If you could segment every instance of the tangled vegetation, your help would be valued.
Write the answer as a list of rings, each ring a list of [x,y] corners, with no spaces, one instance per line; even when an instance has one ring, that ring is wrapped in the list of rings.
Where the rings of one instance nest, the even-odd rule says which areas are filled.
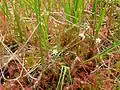
[[[0,90],[120,90],[120,0],[0,0]]]

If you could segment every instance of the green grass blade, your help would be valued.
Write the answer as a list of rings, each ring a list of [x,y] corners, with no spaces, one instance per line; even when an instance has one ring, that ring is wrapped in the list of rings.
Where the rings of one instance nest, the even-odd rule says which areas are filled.
[[[7,0],[2,0],[3,6],[0,6],[0,7],[6,16],[7,16],[8,20],[10,19],[10,13],[7,2],[5,1]]]
[[[70,0],[68,0],[68,1],[64,3],[64,10],[67,15],[71,15],[71,7]],[[66,16],[67,20],[71,21],[70,20],[70,16]]]
[[[8,14],[7,14],[1,5],[0,6],[0,11],[2,11],[7,18],[9,18]]]
[[[89,59],[83,62],[84,63],[86,63],[90,61],[91,60],[96,59],[94,58],[99,58],[99,57],[111,52],[112,50],[119,46],[120,46],[120,40],[116,40],[111,47],[110,47],[106,49],[102,52],[101,53],[96,55]]]
[[[38,36],[39,34],[39,40],[40,54],[42,66],[42,74],[43,72],[44,66],[44,62],[42,49],[43,45],[42,46],[43,39],[43,35],[44,35],[42,26],[41,21],[40,7],[40,0],[34,0],[34,11],[36,15],[37,19],[37,22],[40,23],[38,29],[39,27],[38,32],[39,30],[38,34],[39,32]]]
[[[76,18],[78,19],[74,19],[73,22],[75,24],[80,21],[81,21],[82,17],[83,17],[84,7],[84,1],[82,0],[74,0],[73,4],[74,2],[74,14],[75,18]]]
[[[69,68],[65,66],[62,66],[61,72],[60,75],[57,86],[56,90],[62,90],[63,89],[63,85],[65,77],[67,70],[69,70]]]
[[[48,22],[49,18],[49,15],[46,15],[50,12],[46,11],[44,17],[45,29],[44,34],[45,32],[44,39],[45,42],[44,42],[47,53],[49,48],[48,42],[49,42],[48,38],[49,30]]]
[[[21,28],[20,24],[21,26],[20,19],[20,9],[18,5],[19,5],[18,2],[14,2],[16,3],[14,5],[12,1],[11,3],[13,7],[13,9],[15,20],[14,21],[17,27],[14,28],[16,28],[15,33],[16,36],[19,37],[20,37],[20,41],[23,42],[24,41],[22,32]]]
[[[99,21],[96,27],[96,31],[95,38],[98,38],[98,34],[100,30],[102,24],[104,20],[105,12],[105,8],[103,8],[100,13],[100,16]]]
[[[97,6],[98,4],[98,0],[94,0],[92,11],[93,15],[93,17],[96,17]]]
[[[33,5],[34,1],[35,0],[21,0],[22,3],[24,3],[24,5],[28,5],[30,8],[34,9],[34,3]]]

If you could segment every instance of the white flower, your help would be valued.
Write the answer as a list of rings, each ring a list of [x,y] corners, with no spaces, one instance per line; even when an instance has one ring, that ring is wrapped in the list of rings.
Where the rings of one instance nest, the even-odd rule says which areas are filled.
[[[84,32],[83,32],[79,34],[80,38],[81,36],[83,41],[85,38]]]
[[[47,10],[46,13],[47,17],[49,14],[49,12]]]
[[[2,41],[2,35],[0,35],[0,41]]]
[[[56,56],[58,54],[58,50],[56,49],[54,49],[52,53],[53,56]]]
[[[100,43],[101,41],[100,37],[99,39],[98,37],[96,40],[96,43]]]
[[[49,11],[44,10],[44,14],[46,14],[48,16],[49,15]]]
[[[3,42],[5,38],[1,35],[3,34],[0,34],[0,41],[2,41]],[[1,32],[0,31],[0,33],[1,33]]]
[[[57,25],[57,24],[54,25],[56,29]]]

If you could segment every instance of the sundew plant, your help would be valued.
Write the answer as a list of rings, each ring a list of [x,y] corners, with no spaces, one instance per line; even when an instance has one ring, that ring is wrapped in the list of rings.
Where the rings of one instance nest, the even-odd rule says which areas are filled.
[[[0,0],[0,90],[54,90],[120,90],[120,0]]]

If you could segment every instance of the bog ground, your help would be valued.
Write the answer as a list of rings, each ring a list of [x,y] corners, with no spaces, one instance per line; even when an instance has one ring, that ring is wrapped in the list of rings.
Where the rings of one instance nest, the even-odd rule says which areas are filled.
[[[0,0],[0,90],[120,90],[120,0]]]

